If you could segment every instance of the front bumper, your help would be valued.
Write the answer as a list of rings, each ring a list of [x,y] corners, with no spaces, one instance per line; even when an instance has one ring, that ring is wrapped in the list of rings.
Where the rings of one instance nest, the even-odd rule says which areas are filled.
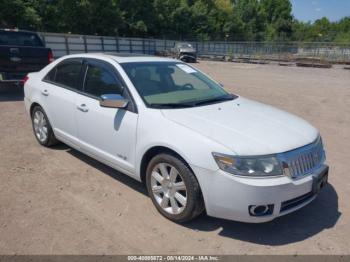
[[[315,182],[320,175],[328,171],[328,166],[322,164],[314,173],[299,179],[294,180],[286,176],[271,178],[253,178],[237,177],[220,170],[212,171],[194,166],[192,168],[197,177],[203,193],[207,214],[210,216],[237,221],[253,223],[267,222],[272,220],[277,217],[290,213],[299,209],[306,205],[316,198],[318,191],[313,190]],[[249,212],[249,207],[253,205],[273,205],[273,210],[271,214],[260,216],[252,216]]]

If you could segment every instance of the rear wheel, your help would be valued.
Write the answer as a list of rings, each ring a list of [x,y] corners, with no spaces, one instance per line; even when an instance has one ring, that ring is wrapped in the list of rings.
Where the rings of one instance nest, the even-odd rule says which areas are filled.
[[[185,222],[190,220],[202,213],[204,209],[204,205],[199,185],[197,180],[193,173],[185,163],[181,159],[174,155],[170,154],[161,154],[154,157],[150,162],[147,169],[146,178],[147,189],[153,203],[161,214],[171,220],[177,222]]]
[[[35,106],[33,110],[31,115],[32,121],[33,131],[36,138],[39,143],[44,146],[48,147],[54,145],[58,143],[58,141],[55,137],[51,126],[46,114],[43,109],[39,106]]]

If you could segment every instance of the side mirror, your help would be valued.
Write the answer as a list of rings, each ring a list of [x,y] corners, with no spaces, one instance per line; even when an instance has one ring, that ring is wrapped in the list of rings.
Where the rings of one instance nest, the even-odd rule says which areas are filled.
[[[126,108],[129,102],[129,100],[124,98],[123,96],[115,94],[105,94],[101,96],[100,105],[101,107],[116,108],[122,109]]]

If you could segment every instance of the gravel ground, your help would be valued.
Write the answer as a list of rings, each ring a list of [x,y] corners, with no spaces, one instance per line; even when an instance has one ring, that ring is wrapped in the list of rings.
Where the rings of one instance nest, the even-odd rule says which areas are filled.
[[[299,211],[266,224],[248,224],[211,218],[204,215],[193,222],[181,225],[170,222],[161,216],[153,206],[141,184],[64,145],[49,149],[39,146],[32,133],[30,122],[24,110],[23,97],[17,94],[0,93],[0,254],[350,254],[350,181],[347,167],[350,149],[350,72],[341,68],[320,69],[239,64],[216,62],[201,62],[195,65],[225,85],[226,89],[246,97],[279,107],[304,118],[321,130],[327,149],[328,163],[331,167],[330,183],[313,203]]]

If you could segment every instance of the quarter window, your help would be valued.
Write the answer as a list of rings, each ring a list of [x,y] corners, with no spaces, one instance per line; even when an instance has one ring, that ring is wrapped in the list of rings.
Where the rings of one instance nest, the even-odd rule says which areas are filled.
[[[55,80],[57,68],[56,67],[54,68],[45,76],[44,80],[51,81],[49,82],[54,82]]]
[[[103,67],[92,65],[88,65],[88,69],[86,75],[84,90],[85,92],[94,96],[99,97],[104,94],[122,94],[122,88],[120,83],[114,75]]]

